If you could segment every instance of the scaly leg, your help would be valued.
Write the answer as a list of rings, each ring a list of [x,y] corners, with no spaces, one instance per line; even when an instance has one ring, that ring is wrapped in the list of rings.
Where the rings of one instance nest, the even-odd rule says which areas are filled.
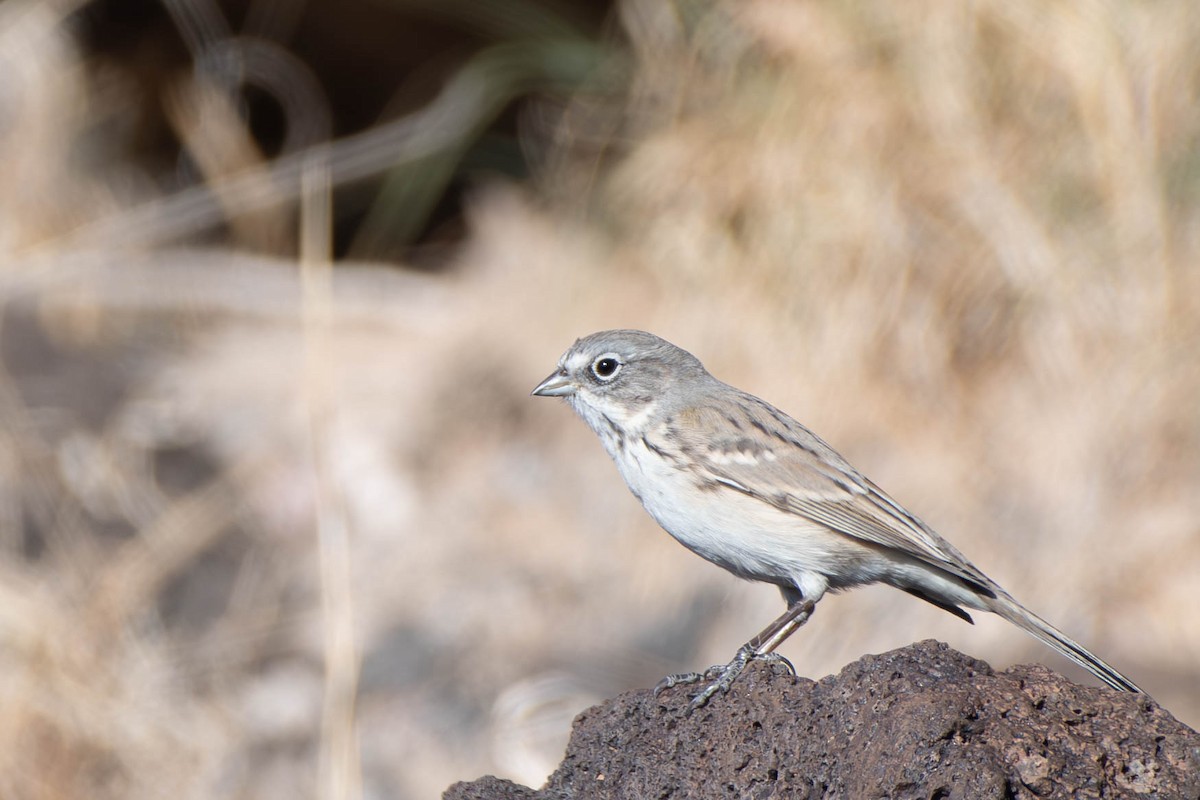
[[[729,664],[711,667],[703,673],[695,672],[669,676],[659,683],[654,690],[655,694],[677,685],[705,680],[713,681],[693,699],[689,708],[694,710],[705,705],[716,692],[726,692],[751,660],[765,660],[771,663],[783,663],[794,674],[794,669],[787,659],[773,652],[787,638],[809,620],[816,606],[813,601],[799,598],[778,618],[739,649]]]

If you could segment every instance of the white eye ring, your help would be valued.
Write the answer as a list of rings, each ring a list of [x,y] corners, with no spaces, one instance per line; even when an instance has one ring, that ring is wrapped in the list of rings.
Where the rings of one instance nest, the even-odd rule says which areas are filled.
[[[609,382],[613,380],[621,370],[623,363],[620,358],[616,353],[607,353],[594,360],[590,368],[592,373],[595,378],[603,382]]]

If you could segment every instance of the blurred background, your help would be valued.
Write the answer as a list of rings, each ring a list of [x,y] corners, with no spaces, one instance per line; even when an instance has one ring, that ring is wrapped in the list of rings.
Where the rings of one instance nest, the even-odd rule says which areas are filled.
[[[612,326],[649,329],[696,353],[717,376],[761,396],[803,420],[1019,598],[1128,674],[1184,722],[1200,726],[1200,48],[1200,17],[1193,2],[722,0],[510,0],[5,0],[0,7],[0,794],[21,798],[436,797],[452,781],[493,773],[537,786],[560,759],[573,715],[610,695],[721,661],[783,609],[776,589],[740,582],[675,545],[639,508],[592,434],[564,405],[527,396],[576,337]],[[892,589],[872,588],[826,599],[810,624],[782,648],[801,674],[819,678],[864,655],[935,637],[999,667],[1032,660],[1092,680],[1016,629],[980,614],[974,627]]]

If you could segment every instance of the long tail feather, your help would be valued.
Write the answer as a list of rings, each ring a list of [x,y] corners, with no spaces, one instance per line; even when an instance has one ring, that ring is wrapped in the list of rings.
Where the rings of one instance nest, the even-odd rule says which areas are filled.
[[[1131,692],[1143,691],[1128,678],[1052,625],[1022,606],[1009,596],[1002,592],[995,598],[990,598],[985,601],[990,610],[1034,636],[1072,661],[1089,671],[1102,681],[1114,689]]]

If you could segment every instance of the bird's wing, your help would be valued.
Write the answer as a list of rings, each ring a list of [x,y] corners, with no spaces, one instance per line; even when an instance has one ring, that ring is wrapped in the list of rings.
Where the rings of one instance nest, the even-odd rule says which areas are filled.
[[[659,432],[666,446],[677,449],[688,463],[699,465],[702,477],[865,542],[899,551],[956,576],[986,595],[994,595],[994,585],[957,550],[860,473],[826,443],[795,420],[752,395],[741,393],[734,405],[692,407],[674,414]]]

